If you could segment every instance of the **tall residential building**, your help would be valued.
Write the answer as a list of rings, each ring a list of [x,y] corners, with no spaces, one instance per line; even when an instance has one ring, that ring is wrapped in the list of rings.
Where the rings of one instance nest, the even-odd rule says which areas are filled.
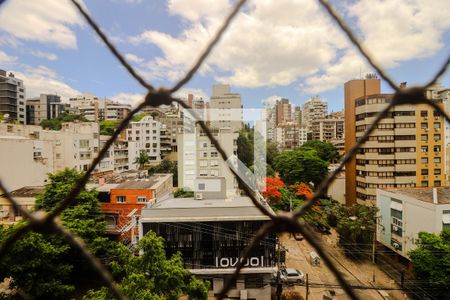
[[[26,102],[26,124],[34,125],[38,125],[44,120],[46,120],[58,118],[64,109],[60,96],[56,95],[40,94],[40,96],[35,98],[27,99]]]
[[[227,163],[223,161],[218,152],[204,132],[197,126],[195,132],[185,132],[178,136],[178,186],[192,189],[196,178],[201,177],[224,177],[226,184],[226,192],[231,195],[236,195],[238,186],[237,181],[232,173],[229,169]],[[238,132],[233,132],[229,129],[212,129],[214,137],[218,140],[219,144],[223,147],[228,157],[233,155],[237,155],[237,144]]]
[[[282,98],[282,99],[276,101],[275,107],[276,121],[276,126],[280,125],[281,124],[287,123],[292,121],[292,106],[291,102],[287,99],[286,98]]]
[[[25,125],[26,119],[25,87],[22,80],[15,78],[14,74],[9,72],[8,76],[6,71],[0,69],[0,114],[7,115],[10,120],[16,120]]]
[[[300,126],[294,122],[289,122],[278,125],[275,129],[275,142],[279,150],[285,150],[294,149],[299,147],[304,144],[307,140],[307,128]]]
[[[434,187],[445,186],[444,168],[445,169],[443,117],[427,105],[422,104],[418,105],[398,105],[389,112],[386,118],[379,122],[367,142],[363,144],[356,154],[356,159],[352,159],[346,166],[346,202],[348,206],[357,202],[363,205],[376,200],[376,188]],[[353,80],[345,83],[345,150],[349,151],[356,141],[372,123],[377,113],[383,109],[392,100],[393,94],[380,94],[380,80],[370,75],[367,79]],[[437,104],[443,106],[442,99],[435,99]]]
[[[343,112],[334,113],[328,114],[325,118],[313,120],[311,128],[312,138],[314,140],[319,140],[328,142],[336,146],[338,151],[344,151],[344,119]]]
[[[218,85],[213,85],[213,93],[211,97],[210,103],[210,107],[211,111],[208,117],[211,121],[210,123],[211,127],[219,129],[229,129],[233,132],[237,132],[241,129],[243,125],[242,120],[242,109],[241,98],[240,94],[236,93],[232,93],[229,85],[216,84]]]
[[[325,118],[325,117],[328,113],[328,104],[326,100],[322,98],[321,100],[319,96],[315,96],[305,102],[303,106],[302,113],[302,124],[308,128],[308,130],[311,130],[312,125],[312,121],[315,120]]]
[[[294,122],[295,122],[299,125],[303,125],[302,106],[296,106],[294,110]]]
[[[139,168],[135,161],[142,151],[146,152],[150,159],[150,163],[159,163],[161,160],[161,123],[153,119],[153,116],[144,116],[140,121],[130,122],[126,131],[126,138],[128,142],[128,159],[129,169],[132,170]]]

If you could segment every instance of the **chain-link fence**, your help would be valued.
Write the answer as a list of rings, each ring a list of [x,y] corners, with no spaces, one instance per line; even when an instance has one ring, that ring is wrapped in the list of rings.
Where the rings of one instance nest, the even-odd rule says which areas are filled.
[[[185,109],[191,109],[186,103],[172,95],[186,84],[198,70],[247,0],[238,1],[215,35],[189,71],[182,79],[171,88],[156,88],[141,77],[126,60],[92,18],[77,0],[71,0],[76,9],[81,13],[86,21],[135,80],[146,89],[147,93],[143,102],[133,109],[119,125],[111,137],[105,144],[82,177],[65,199],[58,204],[51,212],[38,211],[31,213],[17,203],[4,186],[0,179],[0,188],[13,207],[23,215],[26,222],[5,240],[0,249],[0,260],[14,243],[27,232],[31,231],[40,232],[51,232],[61,235],[69,244],[78,249],[95,272],[100,276],[116,298],[121,299],[127,299],[116,285],[112,276],[105,266],[87,248],[82,240],[62,226],[56,219],[61,212],[70,205],[74,203],[76,197],[88,181],[94,169],[104,156],[115,140],[126,127],[134,115],[147,106],[155,107],[177,103]],[[375,120],[353,146],[342,158],[338,166],[319,186],[313,196],[301,207],[294,212],[275,215],[264,206],[254,191],[238,175],[233,166],[229,165],[231,171],[246,194],[260,211],[270,217],[271,221],[262,226],[242,253],[234,273],[224,284],[218,298],[222,300],[236,280],[255,246],[270,232],[300,232],[322,258],[326,265],[336,278],[340,285],[351,299],[359,299],[350,285],[345,279],[315,235],[305,224],[300,221],[300,217],[311,207],[315,200],[325,196],[328,187],[345,165],[355,154],[361,145],[367,140],[379,121],[383,119],[394,106],[404,104],[427,104],[443,115],[449,123],[450,117],[434,102],[426,98],[425,91],[439,79],[446,71],[450,61],[450,56],[429,82],[419,87],[401,89],[373,59],[342,18],[326,0],[317,0],[322,7],[335,22],[370,65],[379,75],[395,92],[393,99],[385,108],[376,115]],[[227,161],[226,153],[208,128],[205,122],[200,120],[194,113],[198,123],[220,154],[223,160]]]

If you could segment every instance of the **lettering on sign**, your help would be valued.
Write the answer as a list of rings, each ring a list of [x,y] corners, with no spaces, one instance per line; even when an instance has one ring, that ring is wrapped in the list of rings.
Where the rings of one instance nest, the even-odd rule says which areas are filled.
[[[231,267],[235,267],[242,258],[241,259],[237,258],[227,257],[220,258],[216,257],[216,267],[220,267],[224,268]],[[246,260],[244,267],[263,267],[264,262],[263,257],[263,256],[259,257],[252,257]]]

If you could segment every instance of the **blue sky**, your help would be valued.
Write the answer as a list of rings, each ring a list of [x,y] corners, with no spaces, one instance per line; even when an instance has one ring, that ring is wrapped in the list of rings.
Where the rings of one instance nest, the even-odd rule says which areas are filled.
[[[245,107],[261,107],[264,99],[288,98],[298,106],[314,94],[328,99],[330,112],[343,108],[343,82],[372,71],[313,0],[289,0],[267,1],[249,1],[201,70],[179,95],[193,92],[200,97],[209,97],[213,83],[230,83],[233,91],[241,93]],[[63,99],[83,92],[89,92],[96,95],[134,104],[141,99],[144,90],[132,79],[103,45],[67,0],[8,0],[0,9],[0,68],[12,71],[24,80],[29,98],[41,92],[61,94]],[[173,0],[169,1],[111,0],[84,0],[84,4],[101,27],[144,77],[157,86],[171,86],[195,60],[230,9],[234,1],[220,0]],[[450,53],[450,17],[450,2],[445,0],[395,0],[387,1],[360,0],[339,2],[339,11],[357,32],[359,37],[378,60],[398,82],[406,81],[410,84],[422,83],[431,77]],[[450,75],[445,75],[440,82],[450,87]],[[383,91],[390,92],[385,85]]]

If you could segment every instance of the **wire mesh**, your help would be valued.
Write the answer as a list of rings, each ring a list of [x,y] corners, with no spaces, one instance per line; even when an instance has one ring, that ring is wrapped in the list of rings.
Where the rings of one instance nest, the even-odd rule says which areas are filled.
[[[55,209],[48,213],[40,211],[32,213],[19,205],[12,197],[0,179],[0,189],[13,207],[23,215],[26,222],[7,238],[0,247],[0,260],[14,243],[28,231],[45,232],[52,232],[60,235],[65,238],[68,243],[79,250],[93,270],[103,279],[105,284],[117,299],[126,299],[114,281],[112,275],[99,259],[90,252],[81,239],[63,227],[57,220],[58,215],[66,208],[74,203],[75,199],[84,187],[95,168],[105,155],[121,132],[126,128],[133,116],[146,106],[156,107],[176,103],[186,109],[192,108],[185,102],[172,95],[186,84],[198,70],[226,31],[247,0],[241,0],[237,2],[215,35],[192,67],[181,80],[170,89],[162,88],[157,89],[140,76],[112,43],[83,6],[76,0],[70,0],[75,7],[112,53],[133,78],[146,89],[147,93],[144,100],[121,122],[111,137],[105,144],[82,177],[68,195]],[[301,207],[292,213],[284,213],[275,215],[264,206],[255,193],[237,174],[236,170],[229,164],[229,168],[246,194],[252,201],[257,208],[271,219],[255,234],[247,247],[242,251],[240,259],[233,274],[225,283],[217,298],[223,299],[237,278],[251,252],[265,236],[271,232],[279,233],[286,232],[300,232],[322,258],[326,265],[336,278],[340,286],[351,299],[360,299],[354,292],[354,287],[348,283],[320,241],[308,227],[299,218],[311,207],[315,200],[324,196],[329,186],[348,161],[353,158],[360,147],[368,138],[379,121],[383,119],[394,106],[404,104],[427,104],[443,115],[446,121],[450,123],[450,117],[441,107],[426,97],[426,89],[435,83],[447,70],[450,60],[450,56],[429,82],[419,87],[400,89],[381,66],[377,64],[343,19],[326,0],[317,0],[321,6],[345,34],[353,45],[380,76],[395,92],[393,99],[385,108],[376,115],[375,120],[347,153],[342,158],[337,167],[320,185],[312,197]],[[219,153],[223,160],[228,161],[226,153],[207,126],[205,122],[200,120],[194,113],[198,123]],[[0,1],[1,5],[6,1]]]

